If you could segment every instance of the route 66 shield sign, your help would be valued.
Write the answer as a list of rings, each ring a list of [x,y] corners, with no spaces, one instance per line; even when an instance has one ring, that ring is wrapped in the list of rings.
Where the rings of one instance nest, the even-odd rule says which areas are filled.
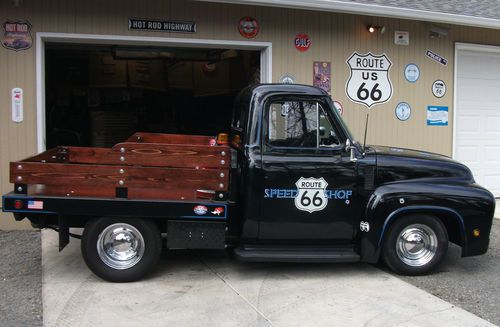
[[[363,104],[370,108],[376,104],[387,102],[392,98],[393,89],[389,74],[389,70],[392,64],[390,60],[385,54],[379,55],[375,55],[371,53],[361,54],[354,52],[346,62],[350,69],[350,76],[346,84],[346,92],[348,97],[354,102]]]
[[[300,210],[306,211],[310,213],[317,211],[323,210],[326,206],[328,202],[328,199],[325,193],[326,188],[329,184],[322,178],[306,178],[302,177],[296,182],[297,190],[298,190],[297,195],[295,198],[295,206]]]

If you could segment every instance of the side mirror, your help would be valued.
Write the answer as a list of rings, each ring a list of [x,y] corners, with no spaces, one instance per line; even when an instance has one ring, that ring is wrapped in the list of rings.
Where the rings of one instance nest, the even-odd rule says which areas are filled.
[[[346,145],[346,152],[349,151],[350,151],[350,161],[352,162],[356,162],[358,160],[356,156],[356,147],[352,145],[350,140],[348,139],[347,138]]]

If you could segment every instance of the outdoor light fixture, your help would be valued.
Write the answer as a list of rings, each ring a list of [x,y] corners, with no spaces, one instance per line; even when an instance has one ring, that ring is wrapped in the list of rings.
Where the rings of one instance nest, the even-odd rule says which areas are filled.
[[[384,26],[379,26],[369,25],[368,24],[367,29],[369,33],[374,33],[378,31],[380,34],[384,34],[386,29],[386,27]]]
[[[448,36],[450,30],[447,28],[440,27],[436,26],[432,26],[429,31],[429,36],[432,38],[439,38]]]

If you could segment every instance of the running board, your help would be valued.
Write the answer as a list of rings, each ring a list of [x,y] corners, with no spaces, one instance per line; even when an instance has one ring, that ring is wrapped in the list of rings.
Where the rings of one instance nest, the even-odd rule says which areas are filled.
[[[272,246],[267,247],[263,246],[245,245],[235,249],[234,252],[237,259],[241,261],[254,262],[337,262],[339,263],[356,262],[360,261],[360,256],[354,251],[352,247],[322,247],[318,248],[310,247],[298,247],[294,246],[286,247],[282,246],[278,247]]]

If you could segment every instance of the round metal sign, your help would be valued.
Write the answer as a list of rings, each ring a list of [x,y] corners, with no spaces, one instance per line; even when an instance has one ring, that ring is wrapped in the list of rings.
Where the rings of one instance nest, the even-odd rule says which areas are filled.
[[[305,52],[306,51],[310,48],[311,44],[311,40],[309,36],[307,34],[303,33],[299,33],[295,36],[294,41],[294,45],[297,50],[301,52]]]
[[[344,109],[342,105],[339,101],[333,101],[334,108],[337,110],[340,115],[343,115],[344,111]]]
[[[289,74],[285,74],[280,77],[279,82],[282,84],[294,84],[296,83],[296,79],[293,75]]]
[[[416,64],[410,63],[412,64],[408,64],[405,68],[404,74],[407,81],[411,83],[412,83],[416,82],[419,78],[420,74],[419,68]]]
[[[254,38],[258,33],[260,28],[258,23],[255,18],[247,16],[244,17],[239,20],[238,28],[239,32],[243,37],[248,38]]]
[[[440,98],[444,96],[446,92],[446,84],[441,80],[437,80],[433,83],[432,88],[432,92],[435,97]]]

